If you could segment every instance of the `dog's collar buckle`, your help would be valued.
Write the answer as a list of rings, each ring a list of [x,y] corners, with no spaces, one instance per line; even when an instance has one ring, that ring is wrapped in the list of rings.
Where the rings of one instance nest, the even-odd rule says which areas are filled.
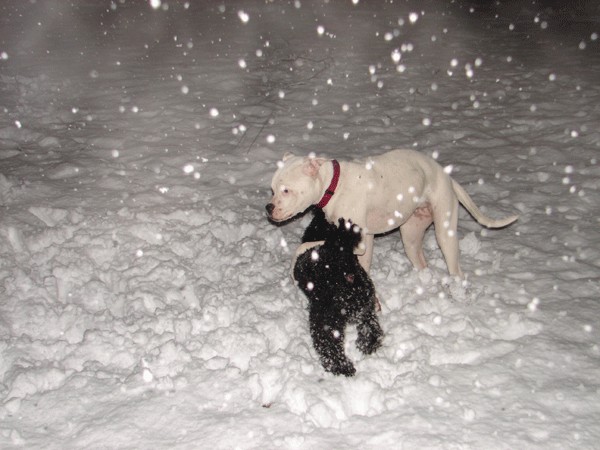
[[[339,180],[340,172],[340,166],[338,161],[334,159],[331,161],[333,166],[333,177],[330,183],[323,196],[319,202],[316,206],[321,209],[325,207],[335,193],[336,188]]]

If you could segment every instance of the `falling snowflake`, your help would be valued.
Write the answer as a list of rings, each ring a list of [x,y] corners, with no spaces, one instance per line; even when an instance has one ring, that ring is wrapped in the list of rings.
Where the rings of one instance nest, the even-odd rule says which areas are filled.
[[[242,23],[247,23],[249,20],[249,15],[245,12],[243,10],[239,10],[241,11],[238,11],[238,16]]]

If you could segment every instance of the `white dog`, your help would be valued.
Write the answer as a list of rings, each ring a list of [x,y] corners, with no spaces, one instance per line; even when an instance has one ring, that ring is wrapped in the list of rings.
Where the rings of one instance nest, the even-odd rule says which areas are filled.
[[[358,251],[360,263],[368,272],[372,261],[374,235],[387,232],[399,227],[406,254],[415,268],[423,269],[427,266],[422,247],[423,239],[426,230],[433,222],[437,240],[445,259],[449,274],[462,277],[459,258],[457,227],[459,201],[481,225],[491,228],[505,227],[518,219],[517,215],[496,221],[484,215],[463,188],[432,158],[411,150],[395,150],[363,161],[341,162],[322,158],[300,157],[289,154],[285,155],[272,179],[273,198],[266,207],[269,218],[276,222],[283,222],[302,212],[312,205],[322,208],[328,221],[335,223],[341,218],[351,221],[363,230],[363,240]]]

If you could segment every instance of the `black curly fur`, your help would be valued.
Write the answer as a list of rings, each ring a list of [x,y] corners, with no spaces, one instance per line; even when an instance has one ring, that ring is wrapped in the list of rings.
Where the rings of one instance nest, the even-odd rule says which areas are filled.
[[[326,240],[334,235],[337,231],[337,227],[326,220],[324,212],[319,208],[313,207],[313,218],[311,222],[305,230],[302,239],[302,243],[322,241]]]
[[[355,372],[354,364],[346,357],[344,350],[344,339],[346,324],[356,323],[358,331],[357,348],[365,354],[371,354],[380,347],[383,335],[375,310],[376,301],[374,286],[369,276],[359,263],[354,251],[361,239],[360,231],[349,222],[340,219],[338,226],[327,223],[322,212],[317,210],[314,218],[304,234],[303,242],[326,240],[323,244],[310,249],[298,256],[294,269],[294,277],[309,301],[309,311],[310,331],[314,347],[325,370],[337,375],[353,376]]]

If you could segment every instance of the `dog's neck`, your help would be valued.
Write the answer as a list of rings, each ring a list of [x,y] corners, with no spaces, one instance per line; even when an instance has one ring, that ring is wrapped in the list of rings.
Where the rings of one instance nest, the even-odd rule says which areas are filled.
[[[331,161],[333,166],[333,175],[331,181],[324,194],[320,201],[315,205],[320,209],[324,208],[329,202],[332,197],[335,193],[339,179],[340,175],[340,166],[338,161],[334,159]]]

